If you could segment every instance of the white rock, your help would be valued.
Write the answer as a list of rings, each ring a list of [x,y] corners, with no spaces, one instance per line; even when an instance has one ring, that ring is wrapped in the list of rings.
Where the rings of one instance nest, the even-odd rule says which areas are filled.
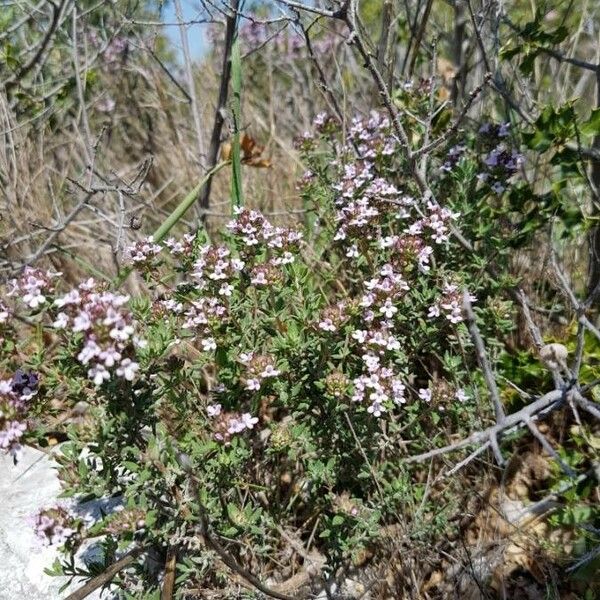
[[[83,583],[79,580],[60,594],[59,589],[67,582],[67,578],[47,576],[43,570],[51,567],[59,552],[55,546],[44,547],[33,531],[31,518],[42,509],[57,503],[60,487],[53,461],[47,454],[34,449],[25,447],[16,466],[10,456],[0,452],[0,600],[61,600]],[[98,592],[87,597],[91,600],[96,600],[101,597]],[[107,594],[103,594],[103,600],[107,599]]]

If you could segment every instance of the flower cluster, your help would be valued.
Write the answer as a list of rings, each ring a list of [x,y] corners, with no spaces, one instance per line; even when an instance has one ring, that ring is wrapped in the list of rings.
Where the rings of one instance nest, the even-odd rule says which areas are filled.
[[[362,296],[360,304],[365,309],[364,320],[370,324],[374,319],[379,318],[391,319],[397,311],[396,302],[405,292],[409,290],[409,286],[400,273],[396,272],[391,264],[386,264],[382,266],[377,275],[364,283],[365,291]]]
[[[196,238],[195,234],[185,234],[181,240],[177,240],[174,238],[169,238],[164,241],[165,246],[168,248],[173,256],[190,256],[193,251]]]
[[[346,240],[351,243],[361,239],[377,239],[382,223],[393,209],[397,209],[397,216],[404,216],[409,214],[407,208],[415,205],[414,199],[401,193],[395,186],[384,179],[375,175],[371,164],[365,161],[345,166],[339,183],[334,186],[339,195],[335,202],[338,209],[336,216],[338,227],[334,240]]]
[[[459,286],[453,283],[446,282],[443,286],[441,298],[429,308],[428,317],[433,318],[438,317],[443,314],[452,323],[458,323],[463,321],[463,313],[462,309],[463,301],[463,296]],[[471,302],[476,302],[476,297],[469,293],[469,298]]]
[[[360,158],[364,160],[373,160],[380,156],[391,156],[398,150],[398,143],[396,139],[392,134],[391,124],[389,118],[381,113],[372,111],[368,118],[355,117],[352,121],[348,133],[350,143],[354,144]]]
[[[34,531],[37,536],[42,539],[44,545],[63,545],[76,531],[69,526],[75,517],[65,508],[60,505],[40,511],[33,519]]]
[[[213,430],[215,439],[222,442],[228,442],[233,435],[239,434],[246,430],[252,430],[258,421],[258,417],[254,417],[249,413],[223,412],[221,404],[215,404],[207,406],[207,413],[209,417],[213,419]]]
[[[334,239],[347,245],[346,257],[358,258],[364,250],[366,241],[377,240],[380,248],[392,247],[396,244],[412,246],[414,250],[413,258],[417,261],[421,272],[428,269],[429,258],[433,251],[429,244],[433,242],[439,244],[448,240],[449,226],[447,222],[459,216],[427,198],[420,201],[398,189],[389,179],[385,166],[387,158],[398,152],[398,144],[391,131],[389,119],[373,112],[369,119],[354,119],[349,132],[350,144],[342,151],[342,160],[336,163],[339,171],[338,180],[334,185],[337,229]],[[397,221],[406,222],[403,233],[411,238],[406,240],[396,235],[383,235],[384,228]],[[359,154],[359,159],[355,159],[352,149]]]
[[[348,390],[350,382],[347,376],[343,372],[336,370],[329,374],[328,374],[324,381],[325,391],[331,396],[335,398],[341,398],[345,396]]]
[[[200,254],[193,266],[191,277],[195,280],[197,289],[202,290],[209,290],[214,295],[227,297],[231,296],[234,288],[232,281],[244,268],[245,264],[243,260],[231,256],[231,252],[227,247],[223,246],[206,245],[200,248]]]
[[[236,216],[227,226],[238,249],[238,254],[225,245],[207,244],[197,247],[195,235],[188,234],[180,241],[169,239],[165,244],[173,256],[181,258],[188,266],[183,269],[187,277],[177,286],[176,297],[163,298],[154,302],[153,311],[157,317],[168,314],[183,314],[182,327],[192,331],[203,351],[210,352],[216,349],[219,332],[227,322],[230,308],[230,300],[242,280],[256,287],[269,286],[283,281],[282,266],[293,262],[300,246],[302,235],[294,230],[274,226],[256,210],[238,209]]]
[[[262,384],[264,380],[279,376],[281,373],[275,366],[274,360],[271,356],[262,354],[251,353],[241,353],[238,360],[243,364],[245,373],[243,378],[245,389],[253,391],[257,391],[261,389]]]
[[[366,118],[357,118],[352,121],[345,146],[331,139],[333,147],[337,149],[338,158],[332,162],[336,229],[334,240],[341,243],[346,257],[357,260],[360,269],[367,269],[363,275],[362,292],[358,297],[358,311],[353,315],[351,337],[357,346],[355,353],[362,358],[358,372],[351,375],[354,390],[353,401],[367,404],[367,411],[377,417],[387,410],[406,401],[402,347],[403,341],[397,329],[397,318],[402,301],[415,285],[417,275],[431,273],[435,248],[448,243],[453,223],[459,215],[448,208],[440,206],[430,195],[416,198],[402,190],[395,174],[393,156],[399,153],[399,146],[388,117],[374,112]],[[457,287],[446,283],[439,302],[430,309],[430,316],[444,312],[452,323],[462,319],[461,300]],[[325,308],[317,324],[320,330],[333,334],[349,321],[348,316],[338,305]],[[450,150],[444,170],[451,170],[464,154],[466,147],[460,144]],[[324,136],[330,135],[327,115],[319,115],[315,124],[316,132]],[[426,99],[431,82],[422,80],[417,89],[407,91]],[[310,172],[306,180],[316,178]],[[370,256],[370,260],[364,261],[363,256]]]
[[[508,138],[510,131],[510,123],[499,124],[487,124],[482,125],[479,131],[485,148],[488,148],[483,161],[483,169],[477,176],[479,180],[486,183],[495,193],[500,194],[506,190],[509,179],[516,173],[524,161],[524,156],[514,149],[510,147],[504,138]]]
[[[448,173],[452,172],[465,154],[466,150],[466,146],[463,144],[458,144],[451,147],[448,151],[445,157],[445,161],[440,168],[441,171]]]
[[[161,252],[162,248],[160,245],[154,243],[152,236],[148,236],[147,238],[133,243],[125,249],[124,254],[126,258],[131,264],[135,264],[138,268],[143,267],[148,267],[152,266],[155,257]]]
[[[395,327],[394,318],[398,310],[398,300],[409,290],[409,286],[400,273],[395,270],[392,264],[388,263],[382,266],[376,276],[364,282],[364,290],[359,305],[362,309],[361,320],[362,324],[351,333],[351,337],[358,346],[357,354],[361,356],[363,374],[353,379],[354,391],[352,398],[354,402],[369,402],[367,412],[377,417],[387,410],[386,405],[391,402],[396,405],[403,404],[405,387],[395,367],[393,359],[401,348],[401,344],[394,332]]]
[[[89,279],[64,296],[56,299],[54,303],[59,310],[54,323],[55,328],[83,335],[83,345],[77,357],[80,363],[88,368],[88,376],[97,386],[111,379],[111,371],[119,377],[132,382],[135,378],[140,366],[133,359],[134,347],[143,345],[142,341],[136,338],[133,317],[126,305],[130,297],[104,290],[93,279]]]
[[[28,372],[18,369],[12,378],[7,380],[0,380],[0,448],[11,454],[16,461],[21,448],[20,440],[27,429],[25,418],[31,398],[38,392],[39,377],[36,373]]]
[[[367,412],[377,417],[387,410],[385,404],[391,400],[395,405],[406,403],[405,392],[406,388],[402,381],[391,368],[382,366],[380,357],[373,353],[368,353],[361,356],[367,372],[353,380],[354,393],[351,399],[355,402],[369,401]]]
[[[418,395],[421,400],[437,408],[441,411],[445,410],[446,405],[456,400],[463,403],[470,399],[464,388],[456,388],[444,380],[433,380],[427,388],[419,388]]]
[[[394,268],[406,278],[414,272],[416,267],[418,271],[425,273],[430,270],[430,258],[433,253],[433,249],[421,237],[408,233],[398,236],[390,236],[380,239],[379,244],[382,249],[389,248],[392,250],[391,255],[391,263]]]
[[[271,260],[272,264],[276,266],[294,262],[294,255],[298,250],[303,235],[299,232],[289,228],[275,227],[258,211],[242,208],[236,208],[236,217],[226,225],[229,230],[240,243],[240,253],[243,259],[248,260],[265,250],[269,250],[274,256]]]
[[[225,321],[228,313],[228,309],[226,305],[219,297],[207,296],[202,296],[190,302],[185,313],[185,320],[182,327],[193,331],[195,336],[199,341],[204,351],[212,351],[216,350],[217,346],[215,339],[215,332]]]
[[[48,296],[52,295],[55,289],[54,280],[62,274],[29,267],[25,267],[21,277],[13,279],[9,284],[9,289],[7,293],[9,297],[15,296],[27,306],[32,309],[38,309],[47,302]]]

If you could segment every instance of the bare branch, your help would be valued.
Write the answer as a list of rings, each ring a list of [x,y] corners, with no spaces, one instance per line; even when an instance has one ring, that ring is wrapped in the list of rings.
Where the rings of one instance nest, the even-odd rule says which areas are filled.
[[[491,397],[497,422],[500,423],[505,419],[505,412],[501,402],[499,392],[497,386],[485,349],[476,321],[474,313],[471,305],[469,292],[465,291],[463,295],[463,309],[465,316],[465,320],[475,348],[478,362],[483,372],[485,382]]]

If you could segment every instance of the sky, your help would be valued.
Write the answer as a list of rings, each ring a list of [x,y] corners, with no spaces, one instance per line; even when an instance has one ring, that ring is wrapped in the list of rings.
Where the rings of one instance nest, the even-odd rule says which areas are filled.
[[[205,25],[199,24],[194,24],[187,27],[188,39],[192,58],[198,58],[203,54],[206,48],[205,33]],[[198,0],[180,0],[182,7],[183,17],[184,21],[190,21],[196,19],[201,18],[199,9],[196,8],[199,4]],[[181,45],[180,30],[178,26],[169,26],[165,28],[165,32],[172,41],[181,56]],[[174,2],[170,0],[167,5],[163,8],[163,21],[166,23],[177,23]]]

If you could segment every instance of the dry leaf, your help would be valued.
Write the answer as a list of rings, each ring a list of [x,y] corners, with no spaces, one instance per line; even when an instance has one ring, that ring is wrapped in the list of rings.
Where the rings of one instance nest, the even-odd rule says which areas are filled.
[[[273,165],[270,160],[261,157],[264,150],[264,146],[260,146],[252,137],[244,133],[240,143],[242,155],[241,162],[246,165],[256,168],[269,168]],[[232,145],[230,141],[225,141],[221,146],[221,159],[225,161],[232,159]]]

